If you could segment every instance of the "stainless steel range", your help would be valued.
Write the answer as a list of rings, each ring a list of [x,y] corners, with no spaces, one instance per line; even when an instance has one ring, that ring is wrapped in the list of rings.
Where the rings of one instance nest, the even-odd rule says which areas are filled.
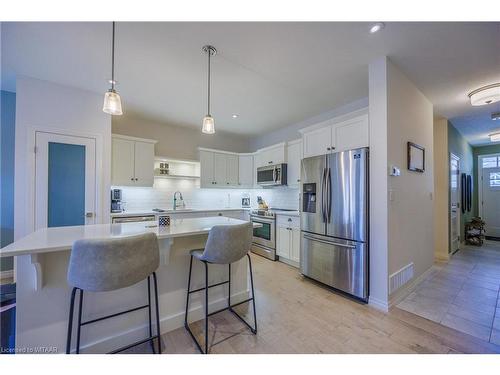
[[[250,221],[261,224],[262,227],[253,229],[252,252],[272,260],[277,260],[276,253],[276,212],[281,211],[295,211],[291,209],[286,209],[273,208],[266,210],[252,210],[250,214]]]

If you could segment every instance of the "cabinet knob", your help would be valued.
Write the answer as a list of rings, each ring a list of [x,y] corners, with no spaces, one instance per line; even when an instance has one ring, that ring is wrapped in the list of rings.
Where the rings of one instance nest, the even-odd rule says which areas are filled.
[[[228,185],[231,183],[227,182],[227,186]]]
[[[291,222],[293,220],[290,218],[288,218],[288,221]]]
[[[135,181],[138,181],[138,178],[135,178]]]
[[[331,146],[333,147],[330,149],[335,150],[335,147]]]
[[[131,178],[131,181],[134,181],[134,178]]]
[[[327,147],[327,150],[330,151],[331,149],[331,147]]]

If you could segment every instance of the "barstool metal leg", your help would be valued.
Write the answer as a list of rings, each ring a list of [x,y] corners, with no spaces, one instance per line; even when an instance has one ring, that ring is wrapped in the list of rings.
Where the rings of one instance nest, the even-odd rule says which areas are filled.
[[[73,325],[74,305],[75,297],[77,289],[78,288],[74,287],[71,294],[70,307],[67,335],[66,348],[66,354],[70,354],[71,347],[72,329]]]
[[[189,305],[190,293],[191,277],[193,260],[193,256],[191,254],[190,261],[189,271],[188,282],[187,295],[186,300],[186,304],[185,317],[184,322],[185,328],[188,328],[188,311]]]
[[[208,281],[208,264],[205,260],[204,262],[205,268],[205,354],[208,354],[208,308],[209,310],[208,301],[208,292],[209,288]]]
[[[161,333],[159,315],[159,301],[158,294],[157,279],[156,272],[153,272],[153,276],[155,293],[155,298],[156,314],[157,336],[158,334],[158,354],[161,354]]]
[[[79,289],[80,296],[79,303],[78,322],[77,335],[76,354],[79,354],[80,350],[80,346],[81,326],[82,311],[83,305],[83,290],[81,289]]]
[[[152,319],[151,312],[152,314],[151,307],[151,288],[150,284],[151,280],[150,281],[151,277],[150,274],[147,279],[148,289],[148,310],[149,330],[149,336],[152,337]],[[150,342],[153,353],[157,354],[156,353],[155,347],[154,345],[154,341],[152,341]]]
[[[228,264],[228,306],[230,309],[231,305],[231,264]]]
[[[255,299],[255,295],[253,279],[253,271],[251,262],[251,258],[249,254],[247,254],[249,265],[250,277],[252,293],[252,298],[254,317],[254,329],[252,329],[252,331],[255,335],[257,332],[257,323],[256,312]]]

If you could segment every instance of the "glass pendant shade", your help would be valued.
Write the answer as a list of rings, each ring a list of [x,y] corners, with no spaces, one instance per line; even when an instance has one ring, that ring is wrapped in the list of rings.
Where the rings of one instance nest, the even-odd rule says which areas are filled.
[[[500,84],[494,84],[475,90],[469,94],[471,105],[478,106],[490,104],[495,102],[500,101]]]
[[[114,90],[110,88],[105,94],[104,98],[103,111],[111,115],[123,115],[120,95]]]
[[[215,125],[213,117],[209,115],[208,115],[203,118],[202,132],[206,134],[214,134],[215,132]]]

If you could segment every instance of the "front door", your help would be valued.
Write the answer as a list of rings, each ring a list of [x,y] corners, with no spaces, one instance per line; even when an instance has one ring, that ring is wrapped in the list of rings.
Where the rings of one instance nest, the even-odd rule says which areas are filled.
[[[453,253],[459,249],[460,241],[460,187],[459,180],[460,158],[454,154],[450,154],[450,245],[449,252]]]
[[[487,236],[500,238],[500,167],[495,168],[484,168],[482,171],[482,211],[483,219],[486,223],[485,227]]]
[[[94,224],[96,208],[96,141],[92,138],[72,136],[43,132],[36,132],[35,141],[36,148],[35,167],[35,229],[66,226]]]

